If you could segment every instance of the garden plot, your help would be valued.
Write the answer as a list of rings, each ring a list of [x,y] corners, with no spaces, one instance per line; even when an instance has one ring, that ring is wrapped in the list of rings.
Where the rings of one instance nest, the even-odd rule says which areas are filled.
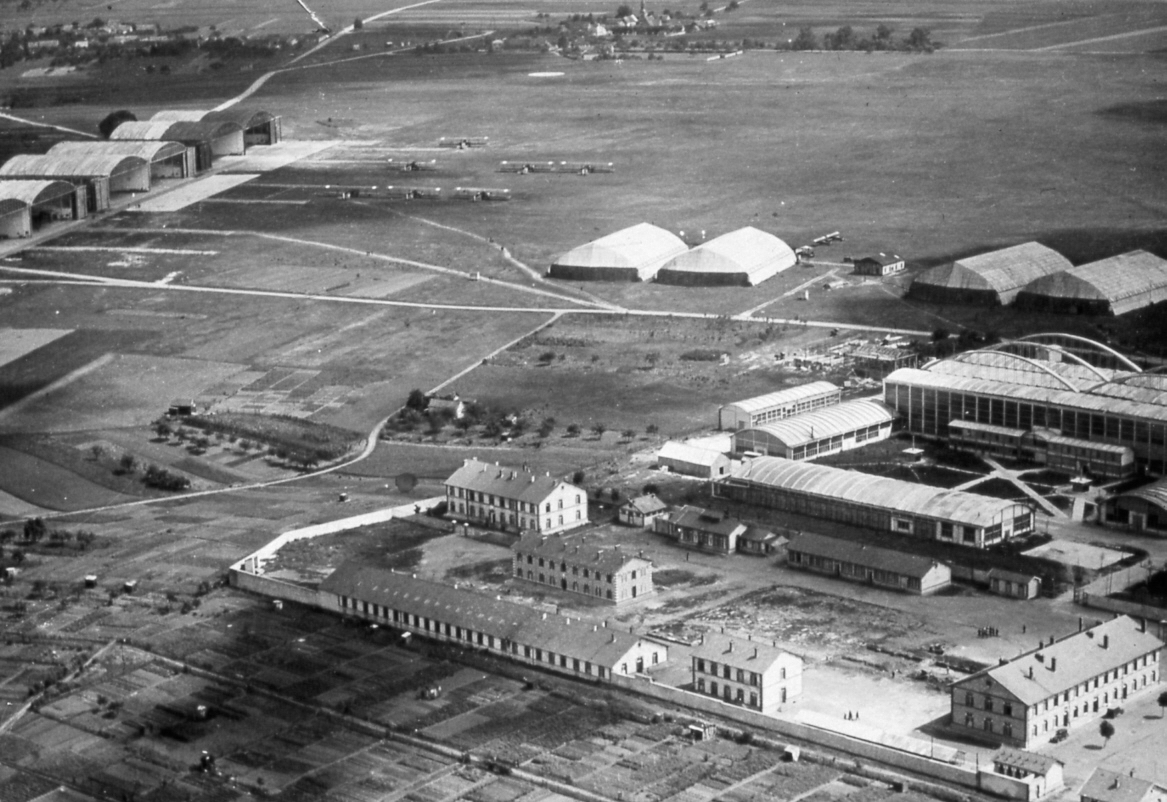
[[[319,370],[300,370],[277,368],[256,376],[256,372],[248,371],[246,376],[255,377],[249,384],[239,387],[230,395],[215,402],[211,411],[220,412],[231,411],[299,417],[308,417],[323,410],[341,408],[344,404],[344,399],[354,390],[350,386],[325,384]],[[231,385],[220,383],[215,389],[230,389]]]
[[[1066,566],[1080,566],[1093,570],[1099,570],[1120,561],[1129,556],[1128,553],[1109,548],[1101,547],[1069,540],[1054,540],[1025,552],[1026,556],[1039,557],[1056,561]]]

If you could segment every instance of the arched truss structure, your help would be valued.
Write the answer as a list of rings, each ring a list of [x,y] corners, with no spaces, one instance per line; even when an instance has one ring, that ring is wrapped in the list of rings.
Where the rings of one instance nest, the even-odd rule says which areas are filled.
[[[1087,360],[1057,344],[1043,343],[1036,343],[1023,339],[1017,340],[1009,339],[978,350],[1008,353],[1000,349],[1004,346],[1016,345],[1025,346],[1037,346],[1059,354],[1072,360],[1078,365],[1091,372],[1103,382],[1108,381],[1110,377],[1104,374],[1097,366],[1090,364]]]
[[[1067,341],[1074,344],[1085,346],[1094,351],[1107,356],[1113,359],[1122,365],[1124,369],[1137,373],[1143,370],[1127,357],[1106,345],[1082,336],[1067,333],[1047,332],[1029,335],[1019,338],[1023,342],[1033,342],[1045,345],[1062,345]]]
[[[927,370],[933,365],[942,361],[966,361],[967,357],[980,353],[991,352],[1027,364],[1048,375],[1060,383],[1067,389],[1073,392],[1082,392],[1080,388],[1039,361],[1006,351],[998,351],[990,348],[964,352],[947,357],[943,360],[939,359],[932,360],[922,366],[922,370]]]

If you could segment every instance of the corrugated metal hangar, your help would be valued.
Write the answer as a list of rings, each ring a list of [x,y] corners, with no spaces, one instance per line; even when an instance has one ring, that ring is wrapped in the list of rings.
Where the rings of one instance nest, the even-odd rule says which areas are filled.
[[[798,261],[791,248],[778,237],[752,227],[746,227],[717,237],[675,257],[661,268],[657,274],[657,281],[662,283],[697,286],[731,285],[738,286],[754,286],[795,265]]]
[[[556,259],[548,271],[552,278],[580,280],[651,281],[665,262],[687,250],[687,246],[680,238],[668,231],[648,223],[641,223],[605,236],[571,250]]]
[[[927,270],[914,279],[909,291],[910,296],[919,300],[943,303],[963,303],[987,305],[1005,305],[1010,304],[1025,285],[1037,278],[1071,268],[1070,260],[1035,241],[963,259]]]
[[[1016,303],[1020,308],[1079,314],[1108,314],[1119,315],[1167,300],[1167,261],[1143,250],[1137,250],[1054,273],[1031,281],[1017,297]]]

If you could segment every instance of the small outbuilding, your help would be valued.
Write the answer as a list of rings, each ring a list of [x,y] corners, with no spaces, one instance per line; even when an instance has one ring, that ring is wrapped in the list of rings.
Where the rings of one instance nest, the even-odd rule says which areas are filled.
[[[718,511],[685,506],[669,514],[658,517],[653,521],[653,531],[671,538],[681,547],[725,555],[733,554],[737,549],[738,538],[748,528],[745,524]]]
[[[1106,499],[1102,507],[1103,520],[1108,523],[1127,527],[1136,532],[1163,537],[1167,537],[1167,478],[1161,478],[1152,483],[1123,491]]]
[[[881,277],[896,274],[905,270],[905,262],[903,258],[895,254],[882,253],[860,257],[853,260],[854,272],[859,275],[877,276]]]
[[[988,572],[989,589],[991,593],[1017,599],[1028,600],[1036,598],[1040,595],[1041,580],[1039,576],[993,568]]]
[[[792,249],[778,237],[752,227],[745,227],[710,240],[672,259],[658,270],[656,278],[661,283],[696,286],[730,285],[735,286],[754,286],[795,265],[797,259]]]
[[[687,250],[685,243],[672,233],[649,223],[641,223],[605,236],[571,250],[557,258],[550,267],[548,275],[553,278],[574,280],[651,281],[664,263]]]
[[[670,506],[653,494],[649,493],[644,495],[631,499],[621,506],[618,511],[618,519],[620,523],[630,526],[651,528],[654,519],[669,512]]]
[[[657,454],[657,466],[674,473],[706,479],[714,479],[728,474],[730,463],[729,457],[722,453],[669,440]]]
[[[978,769],[978,786],[993,795],[1022,802],[1032,802],[1064,787],[1064,764],[1055,758],[1011,747],[1004,747],[991,757],[991,767]]]

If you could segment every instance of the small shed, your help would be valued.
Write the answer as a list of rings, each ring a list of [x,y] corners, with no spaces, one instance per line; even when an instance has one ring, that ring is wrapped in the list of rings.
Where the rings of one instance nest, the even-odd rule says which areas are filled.
[[[996,594],[1018,599],[1028,600],[1036,598],[1040,593],[1042,579],[1038,576],[1015,572],[995,568],[988,571],[989,588],[990,592]]]
[[[859,275],[884,276],[891,275],[901,272],[905,269],[905,262],[903,258],[895,254],[881,253],[860,257],[853,260],[854,272]]]
[[[730,464],[728,456],[719,452],[697,447],[674,441],[668,441],[658,453],[657,466],[675,473],[706,479],[722,477],[728,475]]]
[[[754,525],[747,525],[746,530],[738,536],[737,546],[740,553],[758,556],[764,556],[773,552],[777,546],[779,535],[775,532],[767,528]]]

